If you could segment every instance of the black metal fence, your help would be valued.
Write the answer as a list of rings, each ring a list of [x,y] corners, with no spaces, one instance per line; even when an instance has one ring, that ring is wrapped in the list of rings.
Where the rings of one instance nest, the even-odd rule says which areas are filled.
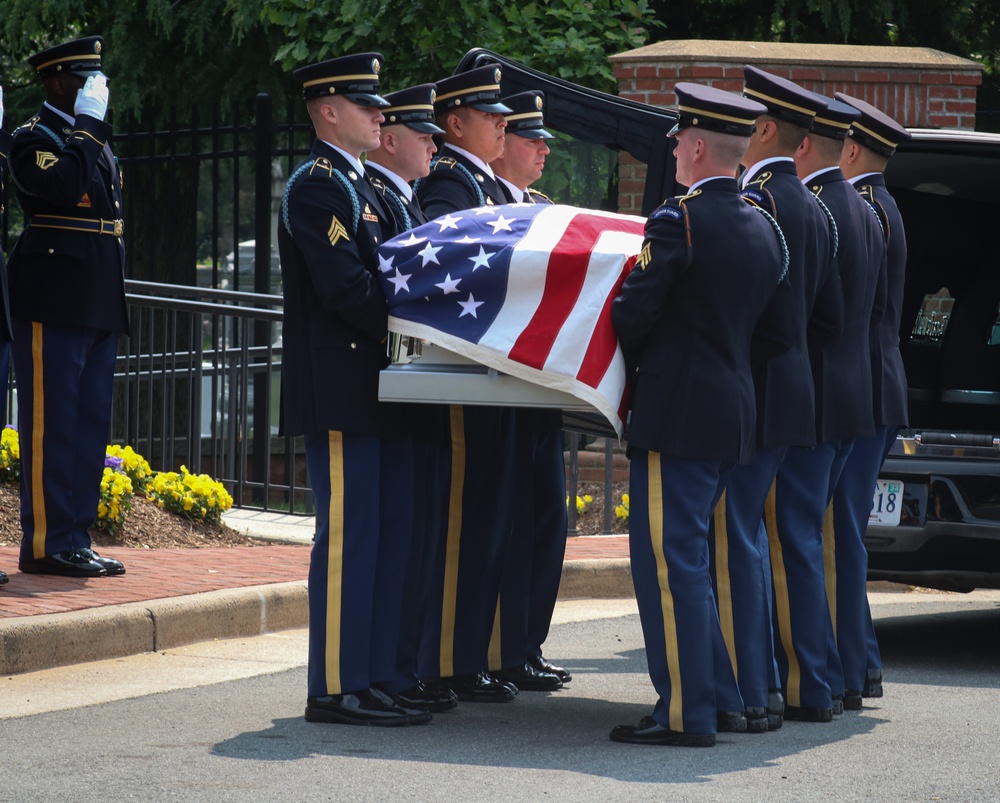
[[[225,482],[237,505],[311,513],[311,495],[307,489],[302,444],[279,434],[281,347],[281,296],[128,281],[132,336],[122,340],[116,368],[111,442],[129,444],[149,461],[154,470],[175,470],[183,465],[195,473],[206,473]]]

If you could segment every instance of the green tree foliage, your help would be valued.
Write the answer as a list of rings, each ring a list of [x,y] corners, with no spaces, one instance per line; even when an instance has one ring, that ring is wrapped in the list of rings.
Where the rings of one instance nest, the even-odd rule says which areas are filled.
[[[517,4],[500,0],[419,0],[404,3],[382,0],[232,0],[240,30],[251,30],[254,9],[269,31],[279,31],[282,42],[275,55],[286,71],[306,62],[364,50],[381,51],[387,60],[383,80],[391,91],[415,83],[436,80],[450,73],[467,50],[476,46],[492,49],[541,70],[591,87],[613,91],[615,85],[607,56],[643,45],[653,22],[648,0],[542,0]]]

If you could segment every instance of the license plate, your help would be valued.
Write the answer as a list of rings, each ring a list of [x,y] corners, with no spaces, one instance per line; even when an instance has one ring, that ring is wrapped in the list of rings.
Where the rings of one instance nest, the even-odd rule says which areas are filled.
[[[876,483],[869,519],[869,524],[875,524],[893,526],[899,524],[902,505],[904,484],[900,481],[879,479]]]

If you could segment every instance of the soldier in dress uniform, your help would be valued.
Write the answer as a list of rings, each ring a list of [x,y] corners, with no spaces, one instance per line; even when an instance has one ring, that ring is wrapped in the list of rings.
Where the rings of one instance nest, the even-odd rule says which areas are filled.
[[[494,63],[438,81],[435,105],[438,125],[445,130],[444,146],[432,163],[430,176],[418,183],[417,193],[424,211],[431,219],[453,211],[508,203],[508,199],[489,164],[503,154],[505,143],[505,115],[511,110],[500,101],[500,87],[501,68]]]
[[[775,645],[786,701],[784,719],[829,723],[836,707],[856,707],[853,698],[847,700],[832,631],[831,614],[825,582],[831,567],[824,554],[826,511],[854,439],[873,434],[868,338],[869,321],[879,316],[884,305],[884,245],[878,220],[845,179],[839,165],[841,147],[856,112],[838,101],[823,97],[828,107],[817,113],[813,125],[795,155],[797,172],[807,189],[822,201],[834,218],[838,232],[837,260],[844,301],[844,318],[841,334],[823,349],[814,351],[812,362],[816,396],[817,446],[810,448],[790,447],[777,473],[773,503],[766,511],[771,557],[775,607]]]
[[[774,667],[771,627],[770,567],[763,513],[778,468],[789,446],[809,447],[815,444],[814,392],[808,349],[823,337],[827,343],[840,331],[842,302],[834,257],[834,236],[829,217],[797,177],[793,155],[825,102],[786,79],[746,66],[744,95],[768,107],[759,119],[743,162],[749,166],[742,178],[744,198],[769,213],[781,227],[789,253],[789,281],[782,284],[772,303],[783,305],[794,322],[794,340],[790,349],[772,360],[753,350],[750,358],[757,406],[756,457],[752,463],[736,466],[728,478],[725,493],[716,510],[710,532],[710,556],[722,630],[744,702],[749,732],[762,732],[770,729],[780,728],[782,707]]]
[[[4,421],[6,416],[7,381],[9,373],[11,342],[11,330],[8,301],[6,265],[2,248],[0,246],[0,303],[2,307],[0,314],[0,387],[3,391],[0,409],[4,410]],[[10,134],[2,129],[4,112],[3,101],[3,89],[0,85],[0,231],[2,231],[5,213],[3,202],[5,195],[5,183],[7,171],[7,161],[11,138]],[[8,583],[8,576],[0,570],[0,585]]]
[[[722,636],[707,563],[709,521],[731,464],[750,462],[754,453],[755,400],[750,365],[751,338],[774,331],[773,354],[789,347],[791,334],[778,321],[772,329],[763,317],[780,283],[785,280],[786,260],[778,229],[767,218],[740,197],[735,177],[757,117],[768,110],[760,103],[714,88],[681,82],[675,86],[681,118],[674,130],[678,182],[690,188],[686,196],[669,199],[649,217],[643,249],[612,307],[612,319],[627,363],[635,370],[629,441],[631,503],[629,552],[651,680],[659,697],[652,714],[635,725],[620,725],[609,733],[613,741],[649,744],[714,746],[720,713],[714,647]],[[737,692],[738,707],[729,713],[742,720],[743,705]]]
[[[506,114],[505,143],[503,154],[490,165],[499,179],[511,203],[553,203],[544,194],[531,190],[531,185],[540,178],[544,169],[545,157],[551,152],[546,141],[554,137],[544,127],[544,93],[537,91],[528,91],[503,98],[503,103],[512,109],[511,113]]]
[[[411,434],[413,449],[413,534],[403,582],[399,641],[394,675],[379,681],[379,687],[410,707],[424,708],[434,712],[447,710],[457,705],[458,699],[451,690],[423,682],[419,677],[417,660],[426,612],[434,558],[443,539],[448,475],[448,408],[444,405],[421,404],[401,405],[392,405],[391,412],[405,419]],[[365,170],[395,221],[394,234],[399,234],[428,221],[414,195],[411,183],[427,175],[432,157],[437,150],[432,136],[445,133],[434,122],[434,84],[423,84],[385,95],[389,105],[383,109],[379,148],[369,153],[365,162]]]
[[[94,35],[49,48],[27,59],[44,86],[46,99],[39,112],[14,131],[8,163],[26,225],[10,255],[8,277],[14,340],[13,355],[18,391],[18,424],[21,453],[21,522],[23,534],[19,565],[24,572],[91,577],[125,574],[122,563],[93,552],[88,530],[96,518],[111,418],[113,379],[119,336],[129,331],[124,281],[125,251],[123,236],[121,175],[108,143],[112,128],[104,119],[110,97],[102,70],[103,39]]]
[[[517,516],[503,571],[497,614],[490,645],[490,672],[516,685],[519,690],[554,691],[572,679],[571,673],[542,657],[542,644],[547,637],[558,592],[567,536],[566,486],[561,412],[521,407],[515,411],[517,431]],[[512,111],[506,115],[505,153],[490,164],[512,203],[553,203],[541,193],[530,191],[530,184],[541,177],[551,135],[544,127],[544,94],[532,90],[501,99]]]
[[[833,528],[836,546],[837,570],[836,618],[838,646],[847,688],[861,688],[863,697],[882,697],[882,665],[866,591],[867,553],[863,542],[878,474],[900,428],[908,426],[908,388],[899,343],[907,250],[904,226],[898,207],[886,187],[883,173],[898,144],[911,138],[904,127],[878,109],[861,100],[839,93],[834,97],[858,110],[861,116],[853,122],[843,150],[840,165],[846,177],[875,210],[883,226],[887,247],[887,295],[885,312],[870,337],[875,436],[857,438],[835,491]]]
[[[387,364],[387,304],[378,281],[376,247],[394,232],[394,221],[366,176],[360,156],[378,147],[385,100],[378,93],[382,55],[364,52],[295,69],[317,137],[310,155],[290,176],[282,199],[278,241],[284,292],[283,427],[286,435],[305,435],[307,467],[316,501],[316,533],[309,574],[310,633],[306,720],[318,722],[378,725],[403,725],[427,722],[431,715],[424,709],[410,708],[372,684],[393,676],[398,645],[403,580],[412,526],[412,454],[405,426],[377,398],[378,374]]]
[[[488,651],[499,591],[502,568],[513,524],[515,430],[513,409],[488,406],[452,405],[449,409],[450,481],[446,538],[438,554],[419,666],[421,678],[439,678],[465,702],[509,702],[518,694],[515,686],[492,677],[488,671]],[[432,163],[430,175],[416,183],[416,194],[423,210],[432,219],[465,209],[507,203],[507,198],[489,164],[503,153],[505,119],[510,109],[500,102],[500,66],[493,64],[438,80],[435,107],[437,125],[445,130],[444,145]]]
[[[384,96],[391,105],[383,110],[384,121],[381,126],[380,147],[368,155],[365,165],[375,185],[387,200],[387,205],[397,221],[397,229],[400,233],[428,221],[413,192],[412,183],[428,175],[432,157],[438,151],[433,136],[446,133],[435,123],[434,111],[435,85],[428,83],[397,91]]]

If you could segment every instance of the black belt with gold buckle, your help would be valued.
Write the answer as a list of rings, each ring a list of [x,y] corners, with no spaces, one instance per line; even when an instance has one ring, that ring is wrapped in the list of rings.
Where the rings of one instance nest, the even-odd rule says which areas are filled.
[[[123,233],[124,221],[120,219],[110,220],[81,218],[65,216],[47,215],[36,215],[30,218],[29,225],[35,227],[76,231],[121,237]]]

